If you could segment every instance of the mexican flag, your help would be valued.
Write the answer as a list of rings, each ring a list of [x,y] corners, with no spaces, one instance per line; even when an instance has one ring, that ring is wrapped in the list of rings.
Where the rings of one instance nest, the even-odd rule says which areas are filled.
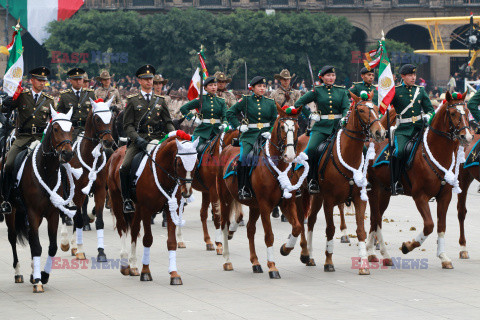
[[[391,67],[390,61],[389,61],[385,43],[385,39],[382,31],[382,38],[379,42],[382,54],[381,55],[379,67],[378,90],[378,105],[382,114],[386,114],[385,113],[393,98],[395,93],[395,83],[392,72]]]
[[[6,8],[8,1],[8,11],[15,19],[19,19],[22,25],[32,36],[39,44],[43,44],[46,39],[50,35],[47,31],[47,25],[52,21],[64,20],[70,18],[84,4],[84,0],[0,0],[0,5]]]
[[[22,41],[20,33],[21,29],[18,24],[14,27],[14,31],[11,43],[6,47],[2,47],[0,51],[9,55],[9,56],[5,73],[3,86],[6,93],[15,100],[22,91],[22,81],[24,66]]]
[[[198,55],[200,63],[199,68],[198,66],[191,80],[189,87],[187,96],[189,100],[192,100],[198,97],[200,93],[201,83],[201,75],[203,76],[203,80],[204,80],[209,76],[208,73],[205,62],[205,56],[204,58],[203,47],[198,54]]]

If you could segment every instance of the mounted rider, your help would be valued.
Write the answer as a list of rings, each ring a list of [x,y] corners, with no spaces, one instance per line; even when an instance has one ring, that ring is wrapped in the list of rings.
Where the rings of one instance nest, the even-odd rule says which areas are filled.
[[[107,101],[114,96],[111,106],[111,110],[118,111],[124,108],[123,107],[122,100],[118,89],[111,85],[111,77],[108,70],[102,70],[99,76],[94,79],[102,84],[95,91],[95,96],[99,99],[103,99],[103,101]]]
[[[299,99],[295,104],[295,108],[303,107],[302,112],[304,116],[315,122],[311,130],[309,141],[307,146],[304,152],[308,154],[310,169],[308,175],[308,189],[310,193],[319,193],[318,174],[318,163],[319,159],[316,159],[315,154],[319,145],[336,131],[341,123],[346,123],[346,118],[350,105],[345,87],[334,85],[336,78],[335,67],[328,65],[322,68],[319,73],[320,80],[323,84],[319,86],[315,86],[314,90],[308,92]],[[311,102],[315,102],[317,106],[317,112],[312,112],[304,106]]]
[[[373,90],[373,97],[372,101],[378,101],[378,90],[375,88],[377,87],[374,83],[375,74],[373,69],[369,70],[365,67],[363,67],[360,72],[361,74],[362,81],[360,82],[354,82],[349,90],[350,92],[354,94],[358,97],[360,97],[360,93],[365,90],[369,95]]]
[[[268,137],[277,117],[277,109],[274,100],[264,96],[266,91],[267,83],[265,78],[261,76],[256,76],[251,80],[250,85],[253,94],[249,95],[244,95],[237,103],[227,110],[226,115],[228,121],[233,128],[238,128],[241,133],[239,138],[240,142],[240,162],[237,168],[238,188],[238,195],[240,200],[247,200],[252,198],[252,192],[247,185],[250,165],[247,157],[252,150],[255,143],[260,136]],[[241,123],[237,118],[241,114],[243,119]]]
[[[180,112],[188,119],[195,117],[195,123],[198,125],[195,129],[193,135],[200,138],[197,150],[201,152],[207,142],[228,126],[225,116],[226,115],[227,107],[225,99],[216,96],[217,88],[217,82],[215,77],[208,77],[203,83],[206,94],[187,103],[180,108]]]
[[[397,126],[394,135],[395,146],[396,152],[392,155],[390,163],[393,167],[393,176],[395,187],[392,191],[392,195],[403,194],[403,187],[399,181],[403,172],[403,161],[406,155],[404,150],[406,143],[422,130],[423,125],[422,121],[429,124],[433,118],[435,112],[427,93],[422,86],[415,85],[416,77],[416,67],[411,64],[406,64],[401,67],[399,71],[402,78],[402,84],[395,87],[395,94],[391,102],[397,114]]]
[[[227,86],[232,80],[232,79],[226,76],[224,72],[219,71],[215,73],[214,77],[216,78],[217,82],[217,96],[221,98],[224,98],[227,106],[227,108],[229,108],[234,105],[237,101],[235,95],[231,92],[227,90]]]
[[[155,139],[159,140],[167,133],[175,130],[164,97],[153,93],[153,80],[155,73],[155,68],[150,65],[144,65],[137,70],[136,76],[141,88],[140,92],[127,97],[127,103],[125,108],[123,126],[129,140],[124,160],[120,169],[120,173],[123,202],[123,212],[130,213],[135,211],[134,204],[130,196],[130,171],[133,158],[140,152],[145,152],[149,142]]]
[[[26,149],[32,142],[41,140],[44,131],[51,116],[49,108],[54,106],[54,98],[43,92],[50,70],[43,66],[30,70],[32,90],[24,89],[15,101],[11,96],[3,101],[2,112],[9,113],[17,108],[16,134],[16,138],[8,153],[4,169],[4,180],[2,184],[3,189],[2,192],[4,200],[0,207],[0,213],[9,214],[13,210],[9,201],[11,191],[14,186],[13,170],[16,156],[22,151]]]

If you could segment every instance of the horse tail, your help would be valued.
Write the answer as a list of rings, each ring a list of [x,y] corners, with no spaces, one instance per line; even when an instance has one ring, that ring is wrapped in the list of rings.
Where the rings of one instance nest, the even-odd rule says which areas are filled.
[[[28,241],[28,232],[29,230],[27,222],[27,213],[26,209],[23,204],[19,204],[21,205],[16,206],[15,217],[15,229],[17,242],[22,245],[25,245]]]

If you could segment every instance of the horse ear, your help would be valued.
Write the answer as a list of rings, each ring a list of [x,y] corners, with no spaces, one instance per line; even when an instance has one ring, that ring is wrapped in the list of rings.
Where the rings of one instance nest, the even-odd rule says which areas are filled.
[[[182,149],[182,144],[177,140],[179,139],[174,139],[176,140],[177,152]]]
[[[109,108],[110,108],[111,104],[113,101],[115,97],[116,96],[112,96],[106,103],[106,104],[108,107]]]
[[[285,115],[285,111],[282,109],[278,103],[279,102],[275,102],[277,109],[277,113],[283,115]]]
[[[71,108],[66,115],[68,118],[68,120],[72,120],[71,119],[73,112],[73,108]]]
[[[303,106],[301,106],[295,109],[297,110],[296,114],[299,115],[301,114],[301,110],[303,109]]]
[[[360,98],[354,94],[349,90],[348,90],[350,94],[351,98],[355,101],[356,104],[359,100],[360,102]]]
[[[448,91],[447,90],[445,97],[445,98],[448,102],[452,100],[453,98],[450,92]]]
[[[53,108],[51,104],[50,105],[50,111],[52,120],[54,120],[57,114],[57,111]]]
[[[464,101],[466,97],[467,93],[468,95],[468,90],[466,91],[462,94],[462,99],[460,100]]]
[[[193,143],[193,145],[195,148],[196,149],[199,143],[199,137],[197,137]]]
[[[91,101],[92,109],[95,110],[97,106],[96,102],[89,97],[90,103]]]

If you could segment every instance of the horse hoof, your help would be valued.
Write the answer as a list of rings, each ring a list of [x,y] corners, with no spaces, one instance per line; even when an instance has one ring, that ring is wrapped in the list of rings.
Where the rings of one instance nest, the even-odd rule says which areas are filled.
[[[280,252],[282,256],[288,256],[291,251],[294,248],[288,248],[290,249],[289,251],[286,247],[286,244],[283,244],[280,249]]]
[[[459,256],[460,259],[468,259],[470,258],[468,252],[469,251],[460,251]]]
[[[71,250],[71,254],[72,256],[76,256],[77,248],[72,248]]]
[[[393,266],[393,262],[392,259],[388,258],[390,259],[383,259],[383,266]]]
[[[178,242],[177,247],[178,249],[185,248],[186,248],[186,246],[184,242]]]
[[[410,251],[407,246],[405,242],[403,242],[402,245],[401,250],[403,254],[408,254]]]
[[[263,271],[261,265],[252,265],[253,274],[254,273],[263,273]]]
[[[316,266],[315,260],[312,258],[306,263],[306,266]]]
[[[130,276],[139,276],[140,274],[138,268],[130,268],[129,273]]]
[[[227,262],[229,263],[225,263],[223,266],[224,271],[233,271],[233,266],[231,262]]]
[[[324,272],[335,272],[335,269],[333,264],[325,264],[324,267]]]
[[[86,260],[85,253],[81,252],[80,253],[76,253],[76,260]]]
[[[41,283],[37,283],[33,285],[33,293],[43,293],[44,291],[43,285]]]
[[[170,284],[171,285],[183,285],[183,283],[180,277],[171,277]]]
[[[222,255],[223,253],[223,248],[219,247],[221,248],[217,248],[216,251],[217,255]]]
[[[309,255],[302,255],[300,256],[300,260],[303,264],[307,264],[310,260],[310,259]]]
[[[270,279],[279,279],[281,278],[279,272],[280,271],[269,271],[269,275]]]
[[[442,269],[454,269],[454,268],[451,261],[444,261],[446,262],[442,262]]]
[[[44,271],[42,271],[41,274],[41,280],[42,284],[47,284],[49,279],[49,273],[47,273]]]
[[[368,261],[371,262],[379,262],[379,260],[376,255],[369,255],[368,257]]]
[[[23,275],[15,275],[14,280],[15,278],[15,283],[24,283],[24,280]]]
[[[128,276],[130,273],[130,267],[128,266],[124,266],[122,265],[120,269],[121,274],[125,276]]]
[[[107,258],[105,252],[104,254],[103,248],[102,250],[100,247],[99,252],[97,256],[97,262],[107,262]]]
[[[206,246],[206,250],[209,251],[214,251],[215,249],[213,243],[207,243]]]
[[[348,236],[347,235],[343,235],[342,237],[341,235],[341,243],[350,243],[350,240]]]
[[[362,275],[370,275],[370,270],[367,268],[362,268],[364,269],[359,269],[359,273],[357,274]]]
[[[152,281],[153,279],[151,275],[151,273],[141,273],[140,277],[140,281]]]
[[[67,252],[70,248],[70,247],[69,243],[65,244],[61,244],[61,249],[63,252]]]

